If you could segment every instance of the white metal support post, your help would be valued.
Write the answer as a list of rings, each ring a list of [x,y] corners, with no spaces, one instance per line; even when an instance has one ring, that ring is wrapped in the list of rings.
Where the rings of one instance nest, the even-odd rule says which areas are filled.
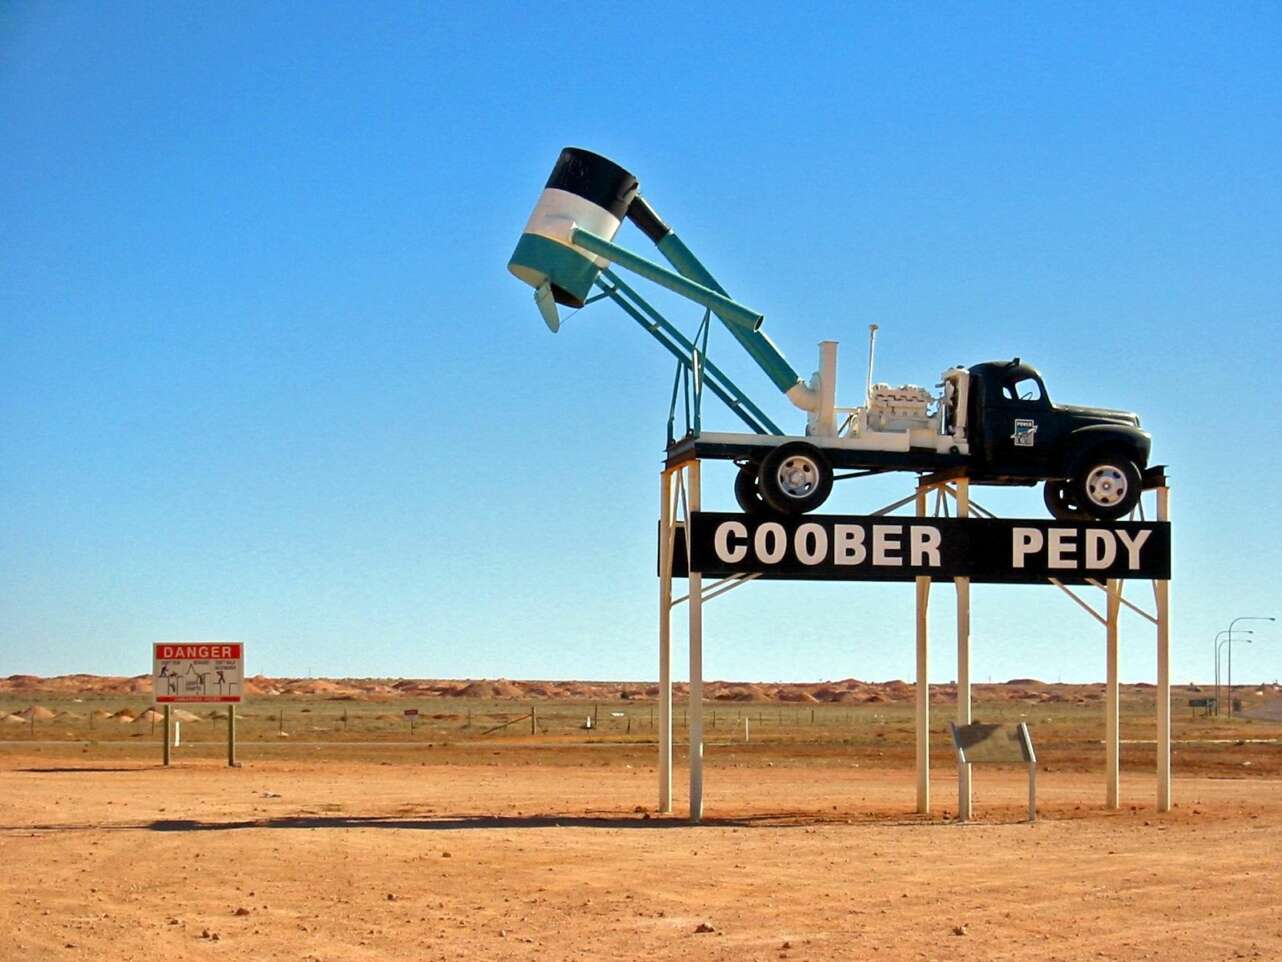
[[[956,599],[957,659],[957,726],[964,726],[972,723],[972,708],[970,670],[970,578],[958,576],[955,580]],[[958,817],[962,822],[971,818],[972,795],[971,768],[969,763],[958,762]],[[969,483],[968,478],[959,478],[956,484],[955,499],[958,519],[968,518],[970,514]]]
[[[703,809],[703,711],[702,658],[702,579],[700,574],[689,571],[689,663],[688,720],[690,779],[689,819],[693,824],[701,821]],[[693,512],[700,510],[700,463],[696,459],[686,465],[687,491],[687,510],[685,520],[687,559],[691,558],[690,519]]]
[[[687,700],[690,707],[690,821],[697,822],[704,818],[704,576],[691,570],[690,575],[690,597],[686,600],[690,608],[690,695]],[[690,515],[699,510],[699,462],[692,460],[686,466],[686,558],[691,558],[690,527]]]
[[[1121,581],[1111,578],[1107,581],[1106,646],[1105,759],[1106,803],[1107,809],[1118,809],[1120,805],[1120,780],[1119,757],[1120,752],[1119,711],[1120,695],[1118,669],[1118,625],[1121,603]]]
[[[916,811],[921,814],[930,814],[929,708],[928,649],[927,614],[931,582],[929,577],[917,577],[916,582],[916,755]],[[915,498],[916,514],[920,517],[925,517],[928,488],[918,487]]]
[[[1167,579],[1153,582],[1157,622],[1156,628],[1157,652],[1157,681],[1156,685],[1157,745],[1157,812],[1168,812],[1172,804],[1171,779],[1171,702],[1170,679],[1170,584]],[[1157,520],[1164,523],[1170,521],[1169,488],[1164,484],[1156,489]]]
[[[658,742],[659,792],[658,811],[665,814],[672,812],[672,710],[671,643],[672,571],[674,535],[673,512],[674,477],[681,469],[665,469],[661,474],[659,640],[659,727]]]

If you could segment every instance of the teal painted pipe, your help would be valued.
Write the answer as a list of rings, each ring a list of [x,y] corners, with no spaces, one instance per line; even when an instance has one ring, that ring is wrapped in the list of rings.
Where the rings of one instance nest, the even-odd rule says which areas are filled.
[[[679,274],[668,270],[604,239],[580,227],[576,227],[571,234],[572,243],[654,282],[694,302],[711,310],[734,327],[740,327],[755,333],[762,325],[763,315],[734,301],[722,293],[699,284]]]
[[[736,323],[726,323],[727,328],[745,350],[763,370],[780,391],[786,393],[802,380],[781,352],[765,334],[756,329],[746,330]],[[688,279],[724,296],[728,296],[725,290],[674,232],[667,232],[656,244],[657,248],[679,273]],[[726,319],[714,306],[713,310],[724,322]]]

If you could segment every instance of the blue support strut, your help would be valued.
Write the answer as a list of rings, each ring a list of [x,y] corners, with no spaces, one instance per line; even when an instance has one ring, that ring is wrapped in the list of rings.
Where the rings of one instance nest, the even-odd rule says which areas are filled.
[[[596,281],[596,285],[627,314],[652,336],[687,368],[691,365],[695,345],[655,309],[608,268]],[[728,376],[704,356],[702,360],[703,375],[708,388],[756,434],[782,435],[782,431]]]

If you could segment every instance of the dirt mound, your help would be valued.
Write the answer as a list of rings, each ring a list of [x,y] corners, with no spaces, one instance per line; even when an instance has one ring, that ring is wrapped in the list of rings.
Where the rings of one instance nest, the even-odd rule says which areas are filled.
[[[33,705],[17,713],[23,719],[30,720],[33,718],[38,721],[42,721],[53,720],[56,716],[55,712],[41,705]]]
[[[351,686],[326,679],[288,679],[283,681],[281,686],[284,693],[294,695],[337,696],[344,695],[357,696],[363,693],[360,689]]]
[[[101,720],[112,717],[112,713],[102,708],[94,710],[91,714],[92,718]]]
[[[837,702],[850,701],[857,694],[857,690],[864,687],[860,684],[838,686],[830,684],[817,686],[812,692],[813,697],[820,702]]]
[[[0,723],[9,724],[27,724],[27,721],[18,715],[10,714],[6,714],[0,717]]]
[[[781,688],[776,690],[775,694],[775,698],[782,702],[789,703],[817,703],[818,699],[809,692],[798,688]]]
[[[81,714],[68,710],[63,710],[56,713],[56,719],[73,721],[78,720],[83,720],[85,716]]]
[[[767,696],[755,686],[747,685],[726,686],[713,697],[717,700],[746,703],[751,702],[763,702],[768,700]]]
[[[4,686],[5,690],[16,690],[36,688],[40,685],[43,680],[37,676],[21,674],[15,674],[7,677],[4,681]]]
[[[1041,686],[1046,684],[1038,679],[1030,678],[1015,678],[1004,683],[1009,686]]]
[[[506,679],[499,679],[495,681],[483,680],[473,681],[463,687],[457,694],[466,697],[493,699],[512,699],[524,697],[524,693],[521,688]],[[568,697],[582,697],[581,686],[568,686]]]
[[[134,718],[134,711],[127,707],[117,711],[110,716],[111,717],[121,721],[132,722]]]
[[[181,709],[173,709],[172,716],[175,720],[185,722],[199,722],[204,720],[200,716],[191,712]]]
[[[880,695],[872,694],[864,694],[851,690],[837,691],[828,701],[833,704],[853,704],[862,703],[872,699],[883,700]]]
[[[134,723],[149,723],[163,721],[164,717],[162,713],[150,708],[140,714],[134,719]]]
[[[526,695],[533,698],[557,699],[567,697],[565,690],[557,686],[550,684],[541,683],[527,686],[525,690]]]

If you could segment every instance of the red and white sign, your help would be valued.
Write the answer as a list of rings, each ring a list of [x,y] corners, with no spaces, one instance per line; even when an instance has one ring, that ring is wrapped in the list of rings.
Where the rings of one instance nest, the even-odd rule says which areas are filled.
[[[419,710],[416,708],[409,708],[405,709],[403,713],[405,717],[413,718],[419,716]]]
[[[244,645],[239,642],[215,641],[173,641],[155,643],[153,653],[153,689],[156,703],[238,703],[242,700],[244,669]]]

